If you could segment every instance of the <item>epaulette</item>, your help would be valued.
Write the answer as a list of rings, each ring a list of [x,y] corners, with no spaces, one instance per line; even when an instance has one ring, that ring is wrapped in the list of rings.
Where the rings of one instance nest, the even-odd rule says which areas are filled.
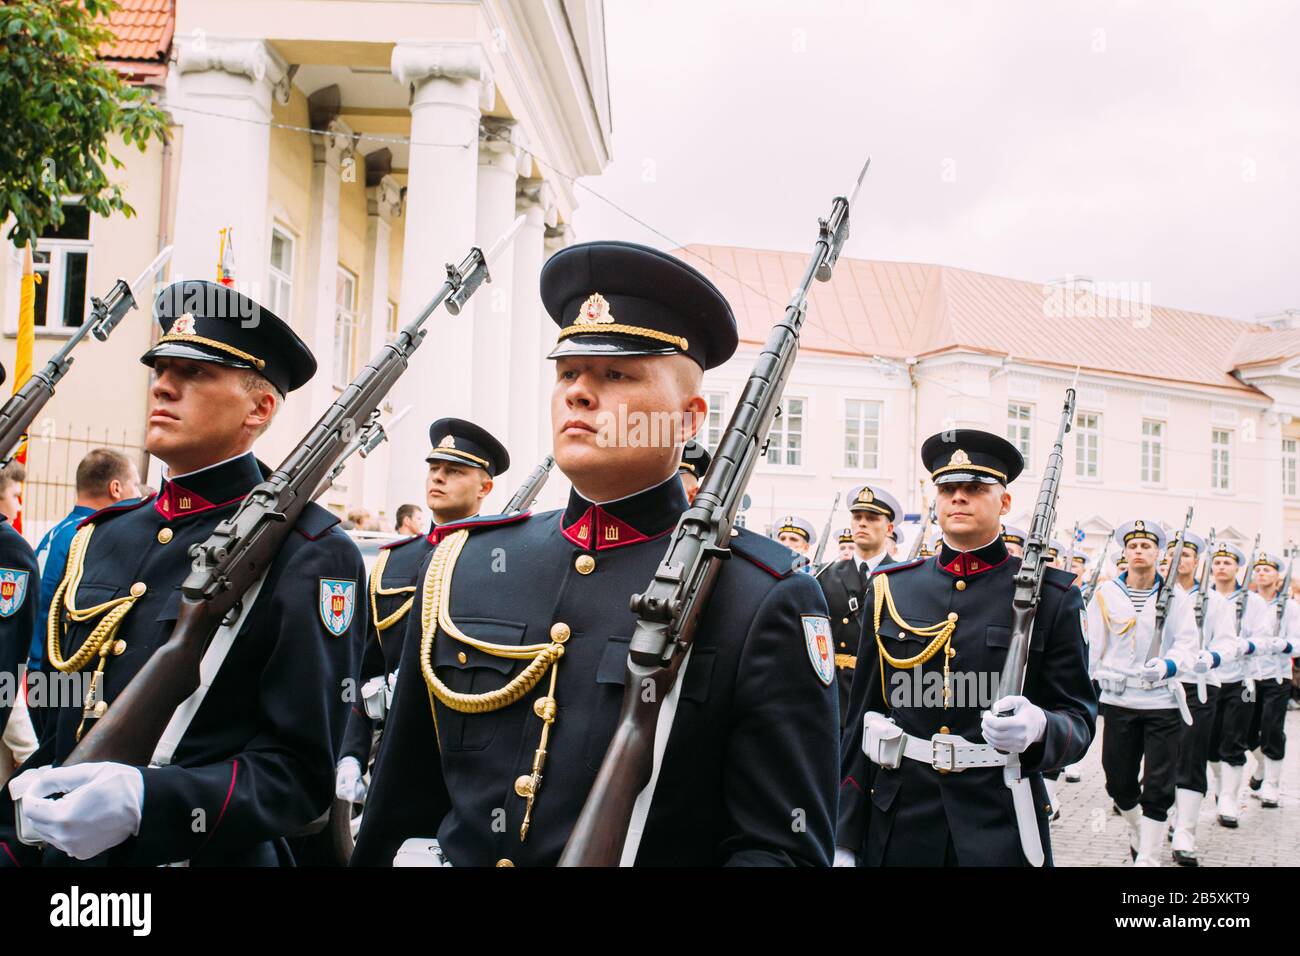
[[[426,536],[422,535],[415,535],[384,545],[382,545],[379,550],[389,550],[401,547],[415,541],[425,540]]]
[[[435,527],[428,537],[429,542],[437,545],[447,536],[457,531],[464,530],[474,531],[489,527],[494,527],[517,523],[526,520],[532,516],[531,511],[526,511],[507,514],[487,515],[477,515],[454,522]]]
[[[878,566],[872,574],[892,573],[900,570],[918,567],[926,563],[929,558],[919,557],[909,561],[880,566]]]
[[[1050,584],[1062,591],[1068,591],[1073,585],[1075,578],[1075,574],[1050,566],[1045,569],[1044,583]]]
[[[730,550],[778,579],[782,579],[794,573],[794,563],[795,553],[784,545],[770,538],[739,527],[730,542]]]
[[[151,494],[147,497],[122,501],[101,509],[83,519],[77,526],[79,530],[89,524],[94,524],[112,517],[138,509],[154,500],[157,494]]]
[[[295,523],[295,529],[305,537],[314,541],[319,539],[332,528],[340,523],[340,519],[327,509],[311,501],[304,509]]]

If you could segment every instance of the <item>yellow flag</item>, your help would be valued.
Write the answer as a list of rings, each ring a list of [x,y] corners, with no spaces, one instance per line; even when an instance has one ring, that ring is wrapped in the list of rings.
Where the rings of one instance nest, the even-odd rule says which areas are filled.
[[[24,250],[23,271],[20,286],[20,301],[13,388],[16,393],[32,375],[35,332],[35,287],[39,277],[34,273],[31,249],[29,244]],[[15,452],[14,460],[25,465],[27,460],[27,440],[25,436]],[[21,510],[12,523],[15,530],[22,532],[22,516]]]

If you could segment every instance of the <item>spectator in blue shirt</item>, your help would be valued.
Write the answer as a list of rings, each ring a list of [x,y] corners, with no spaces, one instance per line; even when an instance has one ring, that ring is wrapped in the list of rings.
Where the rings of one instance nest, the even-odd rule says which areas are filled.
[[[39,611],[29,653],[28,668],[33,671],[41,668],[44,659],[47,621],[53,595],[64,575],[70,544],[82,520],[101,509],[140,495],[141,480],[136,465],[122,453],[108,448],[99,448],[91,451],[80,461],[76,473],[76,503],[72,511],[45,534],[36,550],[36,555],[41,578]]]

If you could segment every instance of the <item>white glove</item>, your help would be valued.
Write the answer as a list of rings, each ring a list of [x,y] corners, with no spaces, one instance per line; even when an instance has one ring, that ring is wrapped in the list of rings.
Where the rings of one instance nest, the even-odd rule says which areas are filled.
[[[1192,668],[1194,674],[1201,675],[1208,674],[1213,667],[1214,663],[1212,653],[1206,650],[1202,650],[1198,652]]]
[[[80,860],[90,859],[138,834],[143,810],[144,782],[139,768],[117,763],[99,762],[66,767],[41,767],[22,774],[10,782],[10,792],[18,804],[19,822],[27,838],[42,841]],[[51,799],[56,794],[63,794],[59,799]]]
[[[359,761],[354,757],[349,756],[343,758],[338,765],[336,776],[336,797],[341,800],[354,803],[359,802],[365,795],[367,788],[362,778],[362,773]]]
[[[1014,695],[1001,698],[995,702],[992,710],[984,713],[982,719],[982,733],[988,743],[1001,752],[1019,754],[1043,738],[1047,724],[1045,711],[1022,696]],[[996,714],[1011,710],[1009,715],[1000,717]]]
[[[856,856],[854,852],[846,848],[840,846],[836,846],[834,852],[833,867],[857,867]]]
[[[1141,672],[1141,679],[1148,683],[1155,683],[1174,676],[1170,674],[1168,664],[1172,663],[1165,659],[1154,658],[1146,662]]]

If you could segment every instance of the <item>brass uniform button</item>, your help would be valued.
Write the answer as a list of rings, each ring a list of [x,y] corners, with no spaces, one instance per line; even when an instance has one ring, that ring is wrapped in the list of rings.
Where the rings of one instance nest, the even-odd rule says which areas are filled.
[[[840,642],[839,645],[842,649],[846,647],[846,642]]]
[[[962,591],[966,589],[967,585],[965,581],[960,579],[955,582],[955,587],[957,590]]]
[[[167,527],[158,530],[157,537],[158,544],[168,544],[173,538],[173,530]]]
[[[497,867],[513,867],[516,865],[508,859],[502,859],[497,861],[495,865]]]
[[[460,664],[466,664],[468,659],[466,653],[462,651],[458,653],[457,658]]]
[[[947,620],[951,622],[956,622],[958,619],[958,614],[955,612],[950,612],[947,617]]]
[[[849,624],[849,618],[847,617],[842,618],[842,623],[846,625]]]
[[[575,568],[579,574],[588,575],[592,573],[596,566],[595,560],[591,555],[585,554],[580,554],[575,561]]]
[[[107,702],[103,701],[96,702],[94,709],[94,715],[97,719],[103,716],[108,708]]]
[[[116,656],[119,656],[126,651],[127,645],[124,640],[119,639],[114,642],[112,649],[112,653]]]
[[[553,705],[553,698],[547,697],[540,697],[534,703],[533,708],[536,716],[545,719],[548,706]]]
[[[526,798],[533,794],[534,790],[533,778],[529,775],[525,774],[518,777],[515,782],[514,788],[517,795],[523,798]]]
[[[142,596],[146,593],[147,587],[144,582],[136,582],[131,586],[130,591],[131,596],[138,598]]]
[[[553,642],[561,644],[565,642],[569,639],[571,632],[570,627],[563,622],[556,622],[550,630],[550,637]]]
[[[947,734],[951,733],[950,728],[945,725],[940,728],[939,732],[942,734]]]

